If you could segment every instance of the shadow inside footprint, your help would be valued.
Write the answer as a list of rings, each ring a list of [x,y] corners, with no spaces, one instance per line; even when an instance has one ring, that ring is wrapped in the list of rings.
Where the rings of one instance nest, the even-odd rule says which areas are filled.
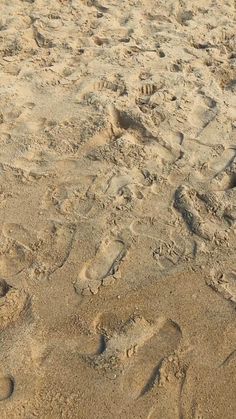
[[[12,394],[14,390],[14,381],[12,377],[8,376],[2,376],[4,377],[0,377],[0,401],[3,401],[9,398]]]
[[[177,348],[181,339],[182,335],[180,328],[176,323],[171,320],[167,320],[161,329],[150,338],[144,345],[137,349],[135,356],[131,359],[124,372],[123,389],[129,394],[131,398],[136,399],[147,394],[159,380],[159,372],[163,359],[171,355]]]
[[[154,386],[159,382],[163,362],[171,355],[175,352],[182,338],[182,333],[178,324],[171,320],[161,317],[152,322],[147,321],[143,316],[132,316],[126,321],[122,320],[112,313],[107,312],[100,315],[96,320],[93,326],[96,333],[90,337],[96,344],[96,350],[84,355],[83,359],[94,367],[105,368],[104,371],[115,371],[119,380],[120,390],[129,403],[130,400],[136,400],[144,396],[151,391]]]
[[[102,242],[95,255],[94,258],[87,262],[82,269],[79,274],[79,279],[76,284],[76,292],[82,292],[82,295],[87,288],[91,293],[96,294],[99,288],[106,278],[115,274],[118,270],[120,264],[124,257],[126,253],[126,248],[124,243],[120,240],[113,240],[111,241],[106,241]]]

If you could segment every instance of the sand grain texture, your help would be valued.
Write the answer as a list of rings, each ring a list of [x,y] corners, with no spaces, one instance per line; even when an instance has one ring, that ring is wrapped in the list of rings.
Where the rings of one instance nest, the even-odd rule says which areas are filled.
[[[103,0],[0,0],[0,334],[0,418],[5,419],[60,419],[124,418],[131,419],[233,419],[236,411],[236,331],[235,327],[236,289],[236,42],[235,2],[215,0],[131,0],[125,1]]]

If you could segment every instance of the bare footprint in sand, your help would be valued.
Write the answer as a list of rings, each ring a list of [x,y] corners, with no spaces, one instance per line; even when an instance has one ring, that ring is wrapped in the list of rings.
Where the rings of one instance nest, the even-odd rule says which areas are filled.
[[[119,377],[119,382],[121,389],[129,400],[135,400],[147,394],[159,381],[160,376],[159,371],[163,360],[176,350],[182,337],[182,333],[180,327],[173,321],[161,317],[156,322],[151,323],[141,316],[129,319],[125,324],[119,325],[119,321],[115,321],[116,325],[111,328],[110,318],[114,320],[114,315],[106,315],[106,320],[100,329],[102,331],[101,340],[103,343],[100,354],[92,357],[90,359],[94,365],[107,367],[115,370]],[[98,321],[102,322],[102,318]]]
[[[33,261],[33,254],[32,250],[35,245],[37,241],[37,237],[35,233],[30,231],[20,224],[14,223],[4,223],[2,229],[3,238],[1,243],[2,249],[0,257],[0,273],[3,277],[7,278],[18,274],[26,269],[30,267]]]
[[[20,290],[13,288],[2,278],[0,281],[0,330],[2,330],[14,323],[21,317],[21,315],[27,311],[30,303],[28,294],[24,290]]]
[[[112,277],[118,269],[120,264],[126,253],[126,248],[124,242],[118,239],[116,240],[104,240],[101,244],[96,253],[94,258],[86,263],[82,269],[79,274],[79,278],[75,286],[76,292],[83,294],[96,294],[98,291],[101,285],[105,286],[114,281]]]
[[[32,267],[36,268],[37,272],[42,271],[46,276],[51,274],[64,265],[69,256],[73,241],[75,232],[75,226],[72,224],[65,224],[55,221],[51,221],[47,229],[42,230],[38,232],[29,230],[20,224],[14,223],[6,223],[3,227],[3,233],[5,240],[5,245],[0,256],[0,273],[2,276],[7,278],[13,275],[16,275],[27,268]]]
[[[201,192],[183,185],[182,185],[176,190],[174,206],[181,214],[190,231],[203,239],[210,241],[221,234],[225,232],[230,228],[231,222],[234,218],[236,214],[230,203],[229,197],[224,193],[211,191]]]
[[[160,375],[160,368],[163,360],[176,350],[181,339],[181,331],[178,325],[174,322],[170,320],[165,320],[161,326],[161,328],[154,331],[153,335],[148,339],[136,347],[132,347],[127,351],[127,355],[130,357],[130,361],[124,372],[123,381],[122,385],[124,392],[128,392],[128,391],[133,400],[139,398],[147,394],[155,385],[159,383]]]
[[[23,246],[28,249],[31,249],[34,245],[37,240],[37,238],[35,233],[31,232],[22,225],[21,224],[13,223],[4,223],[3,228],[3,234],[10,239],[16,241],[22,246]]]

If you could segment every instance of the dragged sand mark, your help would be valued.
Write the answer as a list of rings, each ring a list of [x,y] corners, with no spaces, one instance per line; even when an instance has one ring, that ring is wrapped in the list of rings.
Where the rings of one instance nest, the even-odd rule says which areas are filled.
[[[231,361],[235,360],[236,356],[236,349],[231,352],[230,353],[219,366],[220,367],[224,367],[228,366],[231,362]]]
[[[0,377],[0,402],[10,398],[13,393],[14,389],[14,381],[12,377],[7,375],[5,376]]]
[[[94,258],[86,263],[82,269],[79,274],[79,278],[75,286],[76,292],[84,294],[89,293],[95,294],[98,292],[101,285],[109,285],[115,281],[113,275],[119,270],[119,266],[125,255],[127,251],[125,244],[122,240],[119,239],[115,240],[104,240],[98,248]]]

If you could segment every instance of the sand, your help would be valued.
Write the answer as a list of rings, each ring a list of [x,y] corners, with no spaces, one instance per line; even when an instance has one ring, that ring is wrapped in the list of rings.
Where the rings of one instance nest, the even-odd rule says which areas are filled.
[[[0,5],[0,291],[0,419],[94,419],[234,419],[236,410],[236,263],[236,45],[235,2],[231,0],[119,0],[1,0]]]

